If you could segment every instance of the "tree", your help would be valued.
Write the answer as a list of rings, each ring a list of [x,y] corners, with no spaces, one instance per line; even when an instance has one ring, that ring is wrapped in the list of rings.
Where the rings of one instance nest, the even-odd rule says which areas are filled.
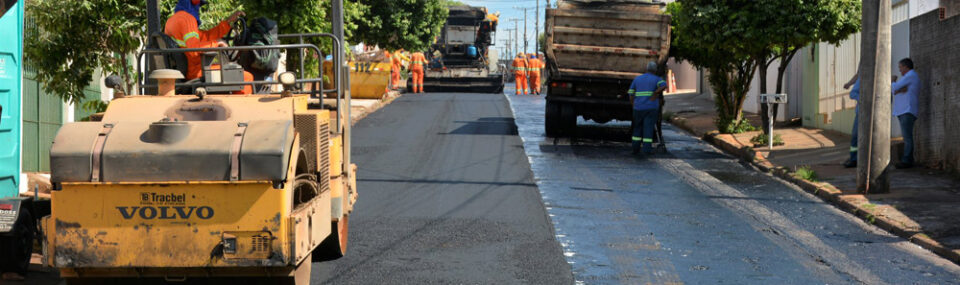
[[[365,43],[378,45],[383,48],[390,49],[425,50],[433,43],[435,38],[440,32],[445,22],[449,12],[447,8],[448,1],[440,0],[359,0],[358,2],[369,7],[368,21],[358,22],[358,30],[363,31],[357,38]]]
[[[542,53],[546,53],[546,35],[545,33],[541,33],[538,37],[537,42],[538,40],[540,50],[538,52]]]
[[[25,39],[25,58],[36,70],[36,79],[44,84],[44,91],[61,96],[63,100],[78,104],[84,97],[83,89],[90,84],[98,67],[102,68],[105,73],[121,74],[127,82],[132,82],[132,68],[128,55],[135,52],[142,40],[133,31],[138,31],[145,21],[136,21],[135,19],[144,17],[144,11],[137,0],[117,1],[75,1],[35,0],[26,5],[26,14],[33,19],[38,27],[38,32]]]
[[[716,94],[715,103],[718,115],[716,122],[718,129],[724,133],[734,133],[750,128],[748,123],[743,120],[742,111],[744,100],[752,82],[757,66],[756,56],[765,46],[757,39],[765,36],[750,29],[749,10],[754,0],[713,1],[703,0],[686,1],[670,3],[667,8],[668,13],[672,15],[672,44],[670,54],[677,59],[690,62],[695,66],[708,71],[708,81]]]
[[[772,62],[779,61],[776,92],[782,92],[783,76],[791,60],[802,47],[821,41],[837,43],[859,30],[859,14],[860,8],[858,0],[793,0],[759,1],[740,0],[728,1],[702,0],[689,0],[668,4],[668,11],[673,17],[673,45],[670,53],[676,58],[689,61],[696,66],[709,70],[708,80],[718,95],[718,129],[724,132],[740,130],[743,99],[749,89],[754,73],[759,69],[761,94],[767,92],[767,72]],[[768,121],[766,106],[762,106],[762,116],[764,124]]]
[[[136,78],[133,56],[146,40],[146,4],[144,0],[35,0],[27,3],[26,9],[28,17],[33,19],[38,28],[38,32],[25,39],[25,57],[36,70],[36,79],[43,83],[43,88],[47,93],[56,94],[66,101],[78,104],[85,96],[82,90],[94,80],[93,76],[99,68],[105,74],[116,74],[122,77],[127,84],[127,91],[132,88]],[[212,26],[236,8],[230,0],[222,0],[210,5],[201,17],[206,27]],[[167,0],[162,2],[161,16],[171,14],[176,1]]]
[[[99,69],[105,74],[117,74],[128,84],[127,89],[131,89],[137,81],[133,57],[146,41],[146,0],[34,0],[27,3],[27,15],[34,20],[38,28],[36,35],[25,39],[25,57],[37,71],[37,79],[47,93],[56,94],[66,101],[77,103],[84,99],[83,89],[93,81],[95,72]],[[413,49],[428,46],[446,19],[446,10],[439,0],[344,0],[345,36],[348,42],[366,41],[384,46]],[[201,12],[202,29],[211,28],[235,10],[245,10],[248,18],[267,17],[278,21],[279,33],[310,33],[329,32],[331,28],[329,13],[331,0],[305,0],[287,1],[278,6],[275,0],[216,0],[205,6]],[[171,16],[177,0],[160,0],[161,16]],[[310,41],[329,54],[330,41],[315,39]],[[313,55],[308,58],[308,71],[315,71],[319,56]],[[378,9],[372,9],[364,2],[378,5]],[[299,60],[288,58],[289,63]],[[315,74],[307,71],[307,77]],[[288,56],[298,56],[296,52]]]
[[[792,0],[779,0],[777,1],[757,1],[756,5],[751,5],[755,10],[751,11],[751,25],[758,33],[766,35],[767,48],[761,50],[756,56],[758,63],[760,79],[760,93],[767,93],[767,71],[773,62],[778,61],[776,84],[776,93],[783,93],[783,77],[788,66],[797,52],[804,47],[819,42],[825,42],[836,44],[860,30],[860,0],[824,0],[814,1]],[[767,125],[770,119],[766,105],[761,105],[761,116],[763,125]],[[772,114],[774,119],[778,112],[778,105],[774,105]],[[769,132],[768,128],[763,128],[765,132]]]

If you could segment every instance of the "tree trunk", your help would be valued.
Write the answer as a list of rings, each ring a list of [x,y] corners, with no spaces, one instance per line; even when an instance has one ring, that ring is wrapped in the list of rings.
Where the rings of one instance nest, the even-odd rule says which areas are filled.
[[[794,49],[781,57],[777,72],[776,90],[775,94],[779,94],[783,92],[783,79],[787,68],[795,55],[800,49]],[[773,111],[773,115],[774,121],[778,114],[779,104],[774,104]],[[793,103],[799,103],[798,101]],[[786,104],[790,104],[789,102]]]
[[[759,94],[767,94],[767,76],[769,65],[764,57],[764,59],[758,60],[761,62],[758,64],[760,81]],[[760,104],[760,110],[761,124],[760,128],[762,129],[764,134],[770,135],[768,126],[771,119],[773,119],[768,115],[769,111],[768,104]]]
[[[124,80],[124,86],[125,88],[124,93],[130,92],[133,89],[135,80],[131,77],[130,68],[127,59],[126,55],[121,53],[120,58],[122,69],[123,74],[121,78],[125,79]],[[131,95],[129,94],[123,94],[126,95]],[[132,75],[135,76],[137,75]]]

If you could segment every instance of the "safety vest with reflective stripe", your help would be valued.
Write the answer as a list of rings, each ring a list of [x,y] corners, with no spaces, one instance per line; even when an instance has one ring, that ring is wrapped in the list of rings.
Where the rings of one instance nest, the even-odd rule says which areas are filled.
[[[181,48],[208,48],[217,46],[217,41],[229,32],[230,26],[225,20],[214,28],[205,31],[199,30],[197,23],[197,19],[192,15],[184,11],[178,11],[168,19],[165,25],[164,33],[173,38]],[[188,73],[183,75],[188,79],[198,78],[202,75],[201,57],[201,53],[197,52],[186,52],[188,67]]]
[[[411,56],[411,69],[422,69],[423,67],[427,62],[424,55],[422,53],[419,52],[415,53]]]
[[[659,100],[651,97],[658,88],[666,86],[666,82],[661,78],[651,73],[645,73],[635,78],[631,84],[627,93],[633,97],[633,106],[634,110],[646,110],[659,108]]]
[[[529,59],[528,61],[529,65],[527,71],[528,69],[528,72],[539,74],[539,73],[543,67],[543,61],[537,58],[538,59]]]
[[[515,75],[525,75],[525,73],[527,69],[527,62],[525,59],[521,58],[517,57],[519,58],[515,58],[512,64],[513,70],[514,68]]]

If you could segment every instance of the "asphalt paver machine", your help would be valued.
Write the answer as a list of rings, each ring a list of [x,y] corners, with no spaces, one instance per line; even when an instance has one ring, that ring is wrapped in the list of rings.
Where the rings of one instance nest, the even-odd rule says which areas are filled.
[[[311,262],[338,258],[346,252],[349,216],[357,199],[356,166],[350,162],[349,74],[344,64],[342,0],[333,0],[333,33],[280,35],[281,39],[294,39],[295,43],[252,47],[240,46],[195,49],[154,47],[142,50],[137,57],[149,63],[145,71],[140,71],[139,94],[112,100],[100,121],[68,123],[60,129],[51,148],[52,214],[44,219],[46,264],[57,268],[69,284],[141,283],[145,281],[244,284],[309,284]],[[318,78],[304,78],[302,62],[299,71],[279,74],[275,80],[241,81],[207,78],[197,81],[182,81],[182,72],[163,66],[171,55],[187,52],[224,53],[258,49],[285,50],[289,53],[311,51],[323,58],[324,49],[303,40],[312,37],[330,38],[332,59],[344,68],[334,68],[331,83],[323,84],[324,71],[318,67]],[[252,95],[214,94],[218,87],[240,86],[246,84],[269,86]],[[161,32],[157,0],[147,0],[148,30],[152,35]],[[108,86],[119,89],[116,77],[107,79]],[[336,94],[335,98],[325,98],[318,94]]]
[[[498,57],[497,50],[489,48],[494,45],[497,26],[497,22],[487,18],[487,12],[485,8],[462,5],[453,5],[448,7],[449,15],[436,43],[432,44],[429,52],[425,53],[429,62],[424,77],[424,89],[428,92],[463,92],[498,93],[502,91],[504,86],[503,73],[498,64]],[[408,86],[412,86],[412,81],[408,81]]]

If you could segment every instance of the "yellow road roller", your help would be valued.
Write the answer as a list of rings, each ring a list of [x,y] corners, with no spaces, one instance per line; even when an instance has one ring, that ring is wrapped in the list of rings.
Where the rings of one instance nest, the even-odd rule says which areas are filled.
[[[340,86],[347,81],[347,67],[333,71],[334,84],[323,86],[323,93],[339,94],[333,99],[302,93],[304,86],[322,83],[323,70],[318,78],[299,78],[295,72],[280,73],[275,80],[239,81],[225,75],[188,81],[182,80],[184,67],[169,58],[187,52],[230,54],[254,49],[309,50],[320,54],[323,50],[309,43],[248,47],[241,46],[197,49],[147,48],[139,55],[151,64],[138,86],[139,94],[112,100],[100,121],[68,123],[61,128],[51,148],[52,212],[43,219],[45,263],[58,269],[68,283],[101,284],[150,280],[213,283],[308,284],[311,262],[338,258],[346,252],[349,216],[357,199],[356,166],[350,163],[350,143],[349,90]],[[334,34],[296,35],[292,38],[330,37],[335,62],[343,62],[342,37]],[[251,85],[262,94],[234,95],[225,87]],[[126,93],[116,76],[105,81],[119,93]],[[230,64],[221,62],[225,74]],[[227,90],[222,95],[208,90]]]

